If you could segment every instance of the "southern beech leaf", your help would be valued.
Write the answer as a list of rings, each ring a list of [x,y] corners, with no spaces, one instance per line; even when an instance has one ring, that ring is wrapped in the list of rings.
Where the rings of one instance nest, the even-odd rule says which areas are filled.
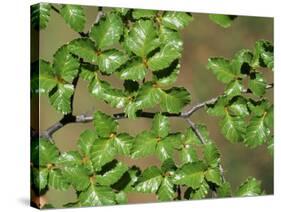
[[[216,58],[209,58],[207,68],[212,71],[218,80],[224,83],[228,83],[230,82],[238,76],[239,76],[240,70],[237,70],[233,69],[231,64],[230,61],[224,58],[218,57],[214,57]]]
[[[39,141],[39,153],[38,151],[39,157],[39,165],[41,166],[45,166],[49,164],[51,164],[55,162],[59,156],[59,151],[55,144],[52,143],[46,139],[42,138],[40,138]]]
[[[166,176],[167,177],[164,177],[159,188],[157,192],[157,198],[161,201],[166,201],[173,200],[175,198],[176,194],[175,190],[176,190],[175,186],[172,181],[170,177]]]
[[[229,107],[228,105],[228,110],[231,115],[237,116],[244,117],[249,115],[249,111],[247,105],[247,99],[241,96],[237,96],[232,99],[231,99]]]
[[[49,20],[50,16],[51,6],[49,3],[37,3],[39,4],[32,5],[31,8],[31,23],[33,27],[37,30],[41,29],[45,29],[47,27]]]
[[[149,18],[151,18],[156,15],[157,11],[153,10],[139,9],[135,9],[134,11],[133,9],[132,15],[134,19]]]
[[[174,48],[174,46],[170,44],[165,44],[160,50],[160,51],[155,54],[150,58],[149,58],[147,63],[149,68],[153,71],[158,71],[168,67],[173,61],[181,57],[181,53],[177,50],[179,49]]]
[[[189,163],[194,162],[198,160],[198,156],[196,150],[191,145],[187,144],[182,147],[182,148],[179,152],[179,157],[182,165],[186,163]]]
[[[205,177],[207,181],[211,182],[219,186],[222,185],[222,179],[219,168],[209,168],[205,173]]]
[[[49,176],[48,185],[53,188],[62,191],[64,191],[68,189],[70,185],[69,183],[65,178],[62,173],[61,170],[57,169],[52,169],[51,171],[50,169]]]
[[[93,164],[94,168],[99,169],[104,165],[109,162],[113,160],[116,155],[116,149],[113,144],[112,141],[112,139],[108,138],[101,138],[99,139],[98,139],[94,142],[91,153],[91,160]]]
[[[108,186],[113,184],[119,180],[122,176],[128,169],[128,167],[124,164],[120,162],[117,162],[113,168],[102,174],[96,176],[96,182],[101,185]]]
[[[244,133],[245,133],[246,129],[245,122],[243,117],[235,116],[230,115],[226,108],[225,116],[220,122],[221,131],[226,138],[231,142],[235,143],[236,142],[242,141]]]
[[[239,188],[235,194],[235,196],[245,197],[246,196],[256,196],[261,195],[262,191],[261,190],[261,182],[252,177],[249,177],[246,181],[241,184]]]
[[[136,136],[132,151],[132,157],[135,158],[139,158],[147,156],[155,153],[155,151],[157,143],[157,138],[150,132],[144,131]]]
[[[119,108],[125,107],[128,101],[128,97],[126,95],[123,91],[119,89],[115,89],[107,82],[99,79],[96,73],[89,85],[89,89],[92,94],[99,99],[105,101],[106,103],[111,105],[112,107]]]
[[[70,54],[66,45],[65,45],[60,48],[57,51],[54,55],[54,59],[53,66],[54,71],[59,79],[59,81],[64,83],[64,81],[69,82],[67,83],[72,83],[73,79],[77,76],[79,67],[80,66],[79,61]]]
[[[189,103],[190,103],[191,99],[190,93],[184,88],[182,87],[173,87],[173,88],[166,90],[160,90],[160,94],[161,98],[160,101],[160,105],[161,109],[165,112],[174,113],[180,113],[183,108],[183,107]]]
[[[274,48],[270,41],[264,40],[260,40],[256,42],[254,52],[254,59],[253,66],[257,67],[261,66],[262,67],[266,67],[270,69],[273,69],[274,65]]]
[[[47,168],[38,168],[40,169],[33,168],[32,170],[33,178],[33,182],[36,188],[40,191],[46,188],[47,184],[48,184],[48,180],[49,172]]]
[[[169,67],[159,71],[155,72],[153,72],[153,77],[157,84],[157,85],[162,86],[167,86],[171,85],[176,82],[178,76],[180,71],[180,64],[178,61],[174,61]]]
[[[83,31],[85,25],[86,19],[86,17],[84,11],[82,7],[78,5],[63,5],[60,11],[60,13],[64,19],[67,24],[74,30],[78,32],[79,32]]]
[[[165,116],[160,113],[157,113],[154,117],[152,123],[152,130],[155,134],[157,136],[161,138],[162,138],[166,137],[169,133],[169,129],[170,125],[169,122],[168,117]]]
[[[35,93],[43,94],[47,94],[56,86],[58,82],[54,74],[51,64],[48,62],[43,60],[39,60],[39,82],[36,83]],[[38,87],[39,84],[39,89]]]
[[[122,155],[129,156],[133,145],[134,139],[133,137],[126,133],[121,133],[119,134],[113,138],[114,142],[114,145],[116,149],[117,153],[118,154]]]
[[[116,49],[111,49],[105,51],[100,54],[99,54],[97,62],[100,70],[105,73],[107,74],[111,74],[117,70],[115,69],[117,69],[127,61],[128,57],[122,52]]]
[[[216,190],[217,190],[218,197],[231,197],[232,195],[231,186],[229,182],[224,182],[223,184],[219,186]]]
[[[210,14],[209,17],[213,22],[224,28],[226,28],[230,27],[234,19],[238,17],[233,15],[228,15],[214,14]]]
[[[119,74],[120,78],[123,80],[135,80],[133,81],[143,80],[147,72],[147,68],[146,68],[144,63],[143,62],[140,58],[134,58],[128,62],[124,68],[122,68]]]
[[[94,126],[96,129],[97,134],[102,137],[106,137],[104,138],[111,137],[109,136],[113,133],[116,133],[118,127],[118,123],[115,119],[108,115],[99,111],[95,112],[93,116],[94,116],[93,122]]]
[[[92,184],[86,189],[88,190],[83,191],[80,193],[78,198],[81,205],[82,206],[93,206],[110,205],[115,204],[115,194],[111,188],[106,186],[101,186]]]
[[[192,15],[188,13],[184,12],[168,11],[166,13],[165,11],[162,17],[162,24],[167,27],[174,30],[180,30],[187,26],[193,19]]]
[[[192,188],[193,189],[197,189],[200,187],[204,180],[204,172],[206,168],[206,166],[202,161],[198,161],[196,162],[188,163],[183,165],[181,168],[176,171],[174,178],[174,183],[178,185],[186,185]]]
[[[230,82],[227,86],[225,91],[225,95],[227,95],[229,97],[240,95],[243,90],[243,88],[242,81],[240,80],[234,80]]]
[[[209,166],[212,167],[217,167],[219,165],[220,161],[220,154],[216,146],[214,146],[216,145],[212,143],[208,143],[204,145],[204,159]]]
[[[247,147],[254,148],[266,142],[267,138],[267,137],[270,133],[270,131],[265,125],[264,121],[265,115],[264,115],[260,117],[253,117],[250,121],[249,125],[247,127],[246,131],[245,138],[244,142]]]
[[[119,40],[123,32],[123,24],[121,18],[118,14],[114,13],[109,13],[104,17],[97,23],[92,26],[90,33],[90,38],[94,40],[96,44],[99,49],[104,49],[109,47],[117,43]]]
[[[71,103],[70,101],[72,96],[74,92],[74,88],[72,84],[65,84],[59,83],[56,88],[55,91],[55,92],[49,94],[49,99],[51,104],[55,109],[63,114],[67,114],[71,112]]]
[[[144,58],[146,57],[148,53],[149,53],[155,49],[160,45],[159,39],[157,37],[157,32],[153,22],[150,20],[138,20],[133,26],[129,33],[125,38],[125,43],[124,45],[132,52],[138,56]]]
[[[122,191],[121,191],[117,193],[116,194],[116,200],[117,204],[124,204],[128,203],[128,198],[126,192]]]
[[[81,133],[77,144],[77,145],[79,149],[83,156],[89,156],[91,152],[92,147],[96,139],[98,139],[97,133],[93,130],[88,129]]]
[[[79,191],[83,191],[84,190],[88,187],[90,183],[90,179],[88,175],[87,170],[82,166],[67,166],[69,167],[64,167],[62,170],[63,175],[67,181],[71,183],[75,190]]]
[[[156,166],[152,166],[143,171],[143,172],[138,181],[135,187],[135,190],[139,192],[148,193],[152,193],[156,192],[161,184],[163,178],[160,170]]]
[[[180,52],[183,50],[183,41],[179,32],[164,26],[165,25],[160,25],[159,30],[159,34],[160,42],[163,43],[171,45],[175,48]]]
[[[253,94],[257,96],[261,96],[265,94],[266,89],[266,85],[267,85],[266,81],[261,73],[251,73],[250,78],[249,85],[248,83],[249,88],[252,92]]]
[[[212,104],[208,104],[207,107],[207,112],[209,115],[216,116],[224,116],[225,114],[226,105],[228,104],[228,99],[224,96],[219,96],[216,101],[216,102]]]
[[[198,187],[200,188],[194,189],[190,187],[187,189],[184,195],[185,198],[188,199],[202,199],[206,197],[208,193],[209,189],[209,187],[208,183],[204,180],[200,186]]]
[[[91,63],[96,63],[97,61],[97,55],[94,42],[92,41],[88,38],[79,38],[70,42],[67,46],[68,50],[73,54],[77,56],[82,59],[83,59],[83,61]]]
[[[156,148],[156,153],[158,157],[161,161],[164,161],[168,159],[173,157],[174,146],[175,146],[178,139],[177,140],[177,136],[170,135],[158,141]]]
[[[57,159],[55,163],[57,167],[58,166],[63,168],[64,167],[72,167],[78,165],[80,165],[82,158],[78,151],[69,151],[62,153]]]

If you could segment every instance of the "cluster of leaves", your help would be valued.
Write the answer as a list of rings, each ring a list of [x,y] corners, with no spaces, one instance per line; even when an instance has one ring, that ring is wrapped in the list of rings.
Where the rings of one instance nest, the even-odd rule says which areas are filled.
[[[157,112],[152,123],[152,128],[150,132],[142,132],[134,138],[126,133],[118,133],[118,122],[108,115],[98,111],[94,113],[93,123],[96,130],[90,129],[86,130],[81,134],[77,143],[78,151],[60,152],[54,143],[42,138],[33,142],[31,153],[32,165],[32,181],[38,193],[43,192],[49,187],[63,191],[67,190],[71,186],[77,193],[77,202],[69,203],[64,207],[83,206],[92,206],[127,203],[127,193],[132,192],[155,193],[160,201],[175,200],[182,197],[177,195],[177,188],[185,189],[184,199],[200,199],[206,197],[211,190],[215,190],[219,197],[236,196],[249,196],[261,194],[260,182],[252,178],[247,179],[232,195],[230,184],[223,179],[219,168],[220,164],[220,155],[218,149],[209,137],[207,129],[203,125],[198,126],[207,143],[203,145],[190,127],[183,133],[170,133],[168,118]],[[125,156],[133,159],[147,156],[155,153],[162,162],[161,167],[151,166],[142,171],[136,166],[130,167],[120,161],[116,160],[116,156]],[[180,157],[177,165],[174,160],[177,153]],[[203,151],[203,158],[199,157],[199,150]]]
[[[183,87],[174,87],[180,70],[180,60],[182,55],[183,43],[180,33],[183,28],[193,21],[191,13],[133,9],[114,9],[102,14],[97,22],[92,25],[87,33],[83,32],[85,27],[86,17],[82,7],[75,5],[62,5],[58,8],[51,4],[43,3],[31,7],[31,21],[35,29],[46,29],[52,11],[57,12],[65,21],[68,26],[82,36],[65,44],[56,51],[51,62],[41,59],[32,64],[31,90],[33,95],[43,94],[48,96],[51,106],[65,117],[72,114],[73,97],[78,79],[87,80],[89,92],[99,100],[104,101],[112,107],[124,110],[126,118],[135,119],[140,111],[158,106],[160,111],[154,115],[151,129],[134,136],[118,131],[118,122],[110,116],[98,111],[93,114],[94,129],[84,131],[77,142],[77,150],[61,153],[54,143],[46,138],[37,138],[32,141],[31,157],[32,171],[32,187],[39,196],[51,188],[63,191],[72,188],[76,191],[77,201],[65,204],[65,207],[105,205],[126,203],[128,192],[155,193],[160,201],[183,199],[202,199],[215,192],[218,197],[262,195],[261,182],[251,176],[234,191],[222,175],[220,154],[214,142],[210,139],[206,126],[196,125],[205,142],[200,138],[192,127],[187,128],[185,132],[171,133],[167,114],[179,114],[191,100],[191,94]],[[227,85],[225,93],[213,104],[207,105],[207,112],[212,115],[221,116],[222,133],[232,142],[243,141],[247,146],[255,147],[263,143],[272,136],[273,106],[263,97],[267,84],[258,68],[263,67],[273,69],[273,47],[268,41],[258,41],[254,52],[243,50],[231,60],[220,58],[210,58],[208,68],[212,70],[218,79]],[[123,162],[121,158],[141,159],[152,155],[158,157],[161,167],[150,166],[143,170],[135,166],[129,166]],[[229,27],[236,16],[210,15],[210,19],[222,27]],[[123,88],[115,88],[102,76],[114,76],[123,81]],[[248,86],[245,90],[242,80],[247,79]],[[256,98],[245,96],[245,91]],[[255,138],[255,134],[259,134],[259,139]],[[273,149],[273,143],[268,147]]]
[[[223,95],[220,96],[215,103],[207,106],[207,112],[208,114],[221,117],[220,125],[222,134],[232,143],[240,142],[244,143],[247,147],[254,148],[266,143],[271,153],[272,152],[273,144],[273,105],[265,96],[266,91],[268,84],[264,76],[263,71],[273,70],[273,47],[271,43],[264,40],[256,41],[255,47],[253,51],[246,49],[240,51],[230,60],[220,57],[214,58],[210,58],[208,62],[208,67],[215,75],[217,79],[227,85]]]

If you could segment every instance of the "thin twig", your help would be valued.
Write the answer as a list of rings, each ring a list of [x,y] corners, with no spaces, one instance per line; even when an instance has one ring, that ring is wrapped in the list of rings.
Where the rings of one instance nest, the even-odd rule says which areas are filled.
[[[99,22],[100,20],[104,15],[103,8],[102,7],[98,7],[98,12],[95,20],[95,24]]]

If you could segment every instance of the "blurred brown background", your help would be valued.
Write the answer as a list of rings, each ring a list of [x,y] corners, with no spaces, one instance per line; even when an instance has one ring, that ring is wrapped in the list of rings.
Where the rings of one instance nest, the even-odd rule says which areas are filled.
[[[224,87],[206,67],[208,57],[217,56],[232,57],[235,52],[243,48],[248,48],[252,49],[256,40],[261,39],[265,39],[273,41],[273,18],[249,17],[241,16],[236,19],[231,27],[227,29],[221,28],[209,20],[207,14],[193,14],[195,20],[183,31],[182,36],[184,43],[184,48],[181,71],[176,84],[187,88],[192,93],[192,105],[218,95],[223,92]],[[267,194],[273,194],[273,159],[268,153],[265,146],[252,150],[246,148],[240,144],[230,144],[221,134],[218,125],[218,119],[208,116],[203,110],[191,116],[193,121],[205,123],[208,127],[211,137],[219,147],[222,155],[222,161],[226,177],[235,188],[249,176],[253,176],[262,181],[265,190]],[[79,35],[68,27],[62,18],[52,10],[50,21],[47,28],[40,32],[40,58],[47,60],[52,62],[52,57],[56,50],[67,42],[79,37]],[[85,81],[79,80],[74,100],[74,114],[91,114],[96,109],[110,114],[122,111],[121,110],[113,109],[106,104],[90,95]],[[68,151],[76,148],[76,143],[81,132],[88,128],[93,127],[91,123],[87,124],[72,124],[65,127],[58,131],[54,135],[54,140],[61,151]],[[40,130],[44,130],[61,118],[61,115],[54,110],[48,102],[47,97],[43,96],[40,99]],[[126,131],[133,135],[150,128],[151,120],[147,119],[139,119],[134,121],[130,120],[123,120],[119,121],[119,132]],[[75,200],[75,192],[71,189],[66,192],[62,192],[51,190],[47,193],[48,202],[57,207],[61,207],[64,204]],[[129,196],[129,203],[144,202],[152,202],[156,200],[154,195],[130,193]],[[84,6],[87,18],[85,32],[89,30],[96,17],[97,7],[88,7]],[[125,160],[129,164],[136,164],[143,168],[158,163],[156,159],[151,157],[141,160]],[[171,118],[172,131],[183,131],[186,127],[186,123],[179,119]],[[106,77],[115,87],[121,87],[123,82],[116,77]],[[273,82],[273,74],[269,71],[266,75],[268,82]],[[269,91],[268,96],[271,100],[273,97],[273,92]]]

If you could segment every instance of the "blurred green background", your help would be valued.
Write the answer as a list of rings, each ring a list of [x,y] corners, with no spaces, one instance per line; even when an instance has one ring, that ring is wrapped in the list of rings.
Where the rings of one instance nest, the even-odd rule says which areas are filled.
[[[256,40],[261,39],[266,39],[273,42],[273,18],[267,18],[241,16],[236,19],[231,27],[227,29],[221,28],[209,20],[207,14],[197,14],[193,13],[194,20],[182,33],[182,37],[184,41],[184,50],[181,62],[181,71],[177,81],[176,85],[185,87],[192,93],[192,105],[218,95],[223,92],[224,87],[206,67],[207,61],[209,57],[217,56],[232,57],[235,52],[243,48],[248,48],[252,49]],[[203,110],[192,115],[192,120],[197,123],[205,123],[208,127],[211,137],[219,147],[222,157],[222,163],[225,170],[226,177],[235,188],[249,176],[253,176],[262,181],[262,185],[267,194],[273,194],[273,159],[268,153],[265,146],[252,150],[246,148],[241,144],[230,144],[221,134],[218,125],[218,119],[207,115]],[[62,18],[52,10],[50,21],[48,27],[44,30],[40,31],[40,58],[52,62],[53,56],[57,49],[67,42],[79,37],[79,35],[68,27]],[[94,110],[100,110],[109,114],[120,112],[122,110],[114,109],[89,94],[86,82],[79,79],[74,99],[74,114],[92,114]],[[61,151],[67,151],[76,149],[76,143],[81,132],[88,128],[92,128],[92,123],[86,124],[74,124],[68,125],[55,133],[54,140]],[[58,113],[49,105],[47,97],[43,96],[40,99],[40,130],[43,131],[61,118],[61,114]],[[137,120],[119,120],[120,127],[119,132],[126,131],[133,135],[150,128],[151,120],[141,118]],[[53,190],[48,191],[47,196],[48,202],[57,207],[61,207],[62,205],[71,201],[75,201],[75,192],[71,189],[66,192],[61,192]],[[146,202],[152,202],[156,201],[156,197],[151,194],[141,194],[131,193],[129,196],[129,203]],[[159,163],[154,157],[149,157],[141,160],[131,160],[120,158],[130,164],[138,164],[142,169],[153,164]],[[89,7],[84,6],[87,18],[85,32],[89,30],[96,17],[97,7]],[[187,126],[181,119],[171,118],[172,131],[183,131]],[[122,87],[122,81],[113,76],[105,79],[109,81],[116,87]],[[270,71],[265,74],[269,82],[273,82],[273,75]],[[273,99],[273,90],[267,92],[268,98]],[[37,59],[33,56],[32,60]]]

